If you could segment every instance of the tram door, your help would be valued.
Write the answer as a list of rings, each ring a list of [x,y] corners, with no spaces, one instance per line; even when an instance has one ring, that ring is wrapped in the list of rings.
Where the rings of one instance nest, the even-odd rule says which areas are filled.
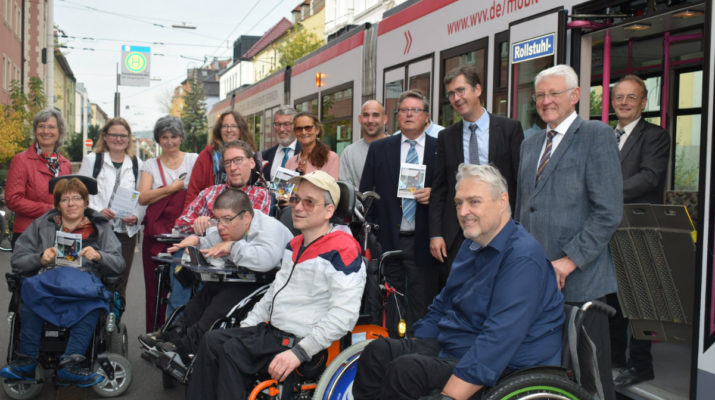
[[[397,117],[398,99],[401,93],[406,90],[416,89],[421,91],[427,98],[429,103],[431,104],[432,95],[431,90],[433,86],[432,81],[433,57],[431,56],[416,60],[385,70],[384,75],[384,90],[383,97],[388,118],[387,133],[391,134],[398,131],[396,115]]]
[[[542,70],[552,66],[565,59],[565,16],[561,8],[546,12],[529,19],[512,23],[509,28],[510,97],[509,116],[520,121],[526,137],[542,129],[544,125],[537,114],[535,104],[531,97],[534,92],[534,78]]]

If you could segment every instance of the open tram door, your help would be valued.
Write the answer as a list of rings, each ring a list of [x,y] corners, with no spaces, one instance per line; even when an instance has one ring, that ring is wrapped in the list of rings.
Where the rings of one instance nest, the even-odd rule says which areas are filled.
[[[534,78],[541,71],[557,64],[564,63],[566,59],[566,15],[562,6],[519,21],[512,22],[509,26],[509,59],[510,71],[509,106],[508,115],[512,118],[520,121],[526,136],[544,128],[543,123],[536,112],[535,104],[531,97],[534,92]]]
[[[617,388],[619,394],[632,399],[710,399],[715,388],[715,374],[706,377],[700,369],[702,340],[698,340],[702,322],[700,317],[701,299],[699,285],[703,269],[697,260],[703,245],[701,235],[703,223],[704,175],[710,172],[704,165],[705,149],[700,145],[709,139],[704,128],[712,116],[706,111],[704,98],[712,89],[712,83],[707,84],[707,70],[712,64],[706,57],[711,48],[706,17],[710,2],[686,1],[658,1],[588,2],[573,8],[569,19],[571,62],[579,75],[582,95],[578,111],[581,116],[604,121],[614,127],[617,122],[611,106],[610,90],[619,79],[628,74],[635,74],[645,81],[648,102],[641,118],[667,129],[671,138],[671,150],[666,182],[665,209],[671,205],[674,213],[682,213],[674,227],[660,220],[650,227],[653,241],[633,242],[634,254],[642,255],[653,249],[651,262],[645,263],[643,258],[616,260],[626,253],[616,248],[623,244],[616,233],[611,243],[619,281],[619,298],[621,308],[630,320],[630,330],[639,339],[652,341],[650,350],[655,378],[632,386]],[[626,269],[635,265],[655,266],[651,272],[641,274],[642,280],[634,279]],[[623,229],[644,229],[637,224],[624,228],[628,217],[635,210],[625,207]],[[696,390],[703,382],[710,388],[705,391]],[[664,254],[665,261],[656,257]]]

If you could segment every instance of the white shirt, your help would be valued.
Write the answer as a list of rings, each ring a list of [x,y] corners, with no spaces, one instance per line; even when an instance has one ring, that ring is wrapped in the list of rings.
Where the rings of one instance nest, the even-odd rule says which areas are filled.
[[[623,147],[631,133],[640,120],[641,119],[640,117],[625,126],[621,128],[620,127],[620,122],[618,128],[622,129],[625,133],[621,136],[619,144],[619,150],[622,150]]]
[[[557,148],[570,126],[575,120],[577,116],[577,114],[574,110],[571,115],[570,115],[563,121],[554,129],[558,133],[553,137],[552,142],[551,155],[553,156]],[[545,139],[541,149],[540,155],[537,159],[536,168],[537,170],[546,146],[548,139],[548,135]],[[552,129],[547,125],[546,130],[547,133]]]
[[[169,185],[179,178],[182,174],[186,174],[183,179],[185,184],[184,187],[188,189],[188,184],[190,180],[192,169],[199,155],[195,153],[185,153],[182,163],[175,169],[170,169],[162,162],[162,167],[167,186]],[[151,189],[155,189],[165,185],[158,167],[158,158],[152,158],[142,163],[141,171],[145,171],[152,176],[153,180]]]
[[[289,149],[288,154],[288,160],[295,154],[295,150],[297,139],[294,139],[289,146],[285,147],[279,144],[277,148],[273,158],[271,167],[270,176],[271,181],[273,180],[276,174],[277,170],[281,165],[285,153],[283,149],[288,148]]]

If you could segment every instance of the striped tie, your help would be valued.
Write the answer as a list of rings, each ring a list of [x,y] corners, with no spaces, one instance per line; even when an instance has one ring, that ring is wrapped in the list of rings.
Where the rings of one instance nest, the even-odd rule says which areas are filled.
[[[539,163],[536,175],[536,183],[537,185],[541,174],[550,160],[552,147],[553,139],[557,134],[556,130],[552,130],[547,133],[547,141],[542,155]]]
[[[479,157],[477,137],[476,132],[477,128],[477,124],[473,123],[467,126],[471,133],[469,143],[469,164],[478,165],[480,164]]]
[[[402,198],[402,209],[403,217],[410,223],[414,221],[416,208],[416,201],[413,199]],[[408,140],[410,147],[407,154],[405,162],[409,164],[418,164],[419,160],[415,146],[417,142],[414,140]]]
[[[617,143],[620,147],[620,142],[621,138],[625,133],[625,131],[620,129],[615,128],[615,134],[617,142]]]

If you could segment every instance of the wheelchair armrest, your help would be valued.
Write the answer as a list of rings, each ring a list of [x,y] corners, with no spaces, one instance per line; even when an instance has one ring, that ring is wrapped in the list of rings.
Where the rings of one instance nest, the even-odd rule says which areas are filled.
[[[6,273],[6,279],[8,287],[9,292],[14,292],[20,289],[22,283],[23,277],[22,275],[13,272],[10,272]]]
[[[106,288],[113,290],[118,286],[120,282],[122,277],[120,276],[104,276],[103,278],[102,276],[102,281]]]

